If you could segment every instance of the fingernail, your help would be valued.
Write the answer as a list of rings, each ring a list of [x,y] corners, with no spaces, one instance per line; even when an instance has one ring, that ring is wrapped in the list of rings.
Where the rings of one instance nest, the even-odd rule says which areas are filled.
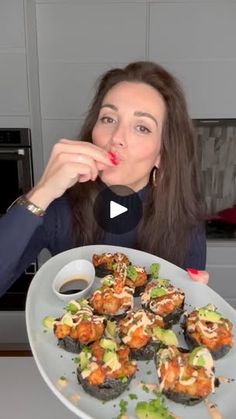
[[[200,272],[197,270],[192,268],[188,268],[186,269],[188,273],[194,274],[198,274]]]

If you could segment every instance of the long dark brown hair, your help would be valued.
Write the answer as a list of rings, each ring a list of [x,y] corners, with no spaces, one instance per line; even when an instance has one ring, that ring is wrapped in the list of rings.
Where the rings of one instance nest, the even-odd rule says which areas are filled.
[[[161,160],[154,185],[151,172],[150,176],[150,189],[144,207],[143,217],[138,227],[137,241],[134,247],[155,254],[182,267],[183,265],[192,230],[203,220],[203,205],[200,192],[197,170],[197,157],[195,137],[191,119],[188,114],[185,98],[181,87],[177,80],[161,66],[152,62],[136,62],[128,65],[123,69],[118,68],[110,70],[102,76],[90,108],[79,135],[80,139],[92,142],[92,131],[97,120],[101,105],[106,94],[113,86],[123,81],[146,83],[154,88],[162,95],[166,107],[166,111],[161,140]],[[96,244],[101,236],[101,232],[98,227],[93,215],[93,205],[97,190],[96,182],[85,182],[74,186],[67,192],[73,213],[73,235],[76,245]]]

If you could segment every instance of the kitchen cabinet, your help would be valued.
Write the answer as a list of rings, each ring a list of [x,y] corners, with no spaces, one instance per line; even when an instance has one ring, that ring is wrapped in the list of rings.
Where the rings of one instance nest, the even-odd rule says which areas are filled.
[[[23,125],[29,114],[27,74],[26,49],[24,15],[24,4],[23,0],[1,0],[0,9],[0,122],[4,127],[4,121],[11,116],[13,120],[16,116],[19,123],[19,117],[22,118],[21,124]]]
[[[208,241],[207,246],[207,269],[210,275],[209,286],[213,289],[220,295],[230,304],[236,309],[236,240],[231,240],[216,240]]]
[[[32,357],[0,357],[0,368],[1,372],[0,391],[1,417],[4,418],[31,419],[42,419],[40,418],[49,419],[76,419],[77,416],[64,406],[51,391],[41,377],[34,360]]]
[[[236,1],[176,1],[154,1],[150,3],[149,52],[149,58],[162,64],[175,74],[183,84],[186,93],[191,114],[193,118],[235,118],[236,98],[233,87],[235,83],[236,57],[235,43],[236,31],[235,21],[236,11]]]

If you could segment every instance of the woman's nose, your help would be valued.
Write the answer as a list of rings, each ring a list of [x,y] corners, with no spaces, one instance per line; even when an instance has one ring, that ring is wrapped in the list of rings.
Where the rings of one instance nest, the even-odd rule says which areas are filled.
[[[112,136],[111,141],[113,144],[122,148],[126,147],[126,132],[124,127],[120,126],[119,125],[113,133]]]

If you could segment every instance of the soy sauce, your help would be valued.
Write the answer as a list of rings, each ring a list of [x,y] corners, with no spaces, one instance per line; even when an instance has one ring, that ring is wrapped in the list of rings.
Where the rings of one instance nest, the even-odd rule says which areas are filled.
[[[73,294],[79,292],[83,290],[88,287],[88,282],[86,279],[82,278],[74,278],[70,280],[69,280],[62,285],[59,290],[60,293],[63,294]]]

